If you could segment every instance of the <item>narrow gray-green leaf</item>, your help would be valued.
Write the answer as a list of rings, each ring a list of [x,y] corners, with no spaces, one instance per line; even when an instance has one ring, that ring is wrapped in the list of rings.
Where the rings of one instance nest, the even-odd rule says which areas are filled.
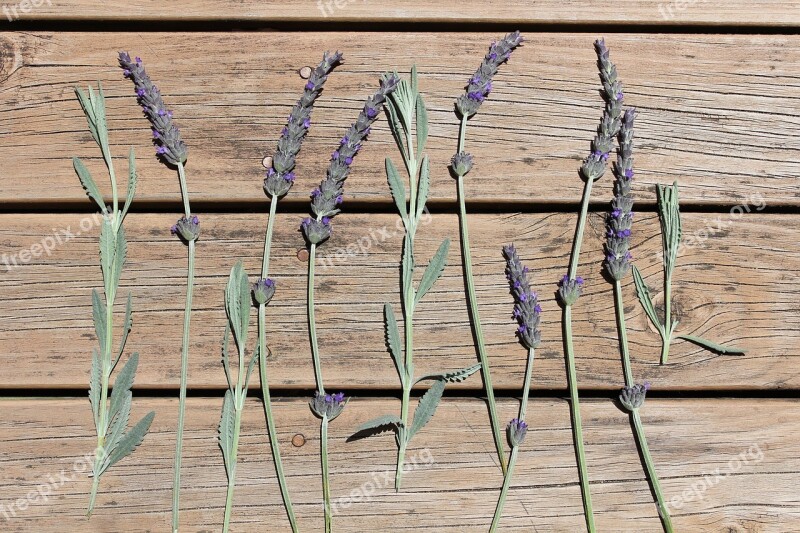
[[[699,337],[688,335],[678,335],[677,338],[691,342],[707,349],[724,355],[746,355],[746,350],[734,347],[725,346]]]
[[[389,122],[391,131],[396,143],[399,148],[404,160],[408,160],[408,152],[405,145],[404,134],[403,127],[397,115],[398,113],[395,106],[390,102],[385,107],[389,115]]]
[[[113,283],[114,279],[113,272],[113,268],[115,257],[116,240],[111,222],[109,217],[104,217],[101,228],[100,243],[100,248],[101,266],[106,294],[111,293],[111,287],[117,288]]]
[[[429,422],[434,415],[443,394],[446,383],[444,380],[437,380],[425,394],[421,397],[414,414],[413,421],[410,428],[409,440]]]
[[[135,374],[138,366],[139,358],[138,353],[134,352],[123,367],[117,376],[111,395],[110,401],[109,418],[114,417],[121,407],[126,393],[129,392],[134,382]]]
[[[251,376],[259,357],[260,348],[257,345],[254,355],[251,359],[246,372],[245,383],[243,389],[246,394],[248,389]]]
[[[128,180],[126,200],[118,221],[118,226],[121,226],[124,219],[127,214],[135,195],[137,183],[137,175],[134,149],[130,147],[129,156],[129,161],[128,165],[129,169],[129,176]]]
[[[106,343],[107,341],[107,308],[105,303],[101,298],[97,290],[93,288],[92,292],[93,314],[93,319],[95,328],[95,332],[99,342],[100,350],[104,355],[107,351]]]
[[[429,162],[426,154],[423,159],[420,169],[418,190],[417,205],[415,216],[416,223],[418,224],[425,209],[425,205],[428,198],[430,182],[429,171]]]
[[[132,294],[129,292],[126,305],[125,316],[123,327],[122,336],[119,346],[116,358],[111,367],[111,371],[113,371],[122,356],[128,337],[133,325],[132,318]]]
[[[75,87],[74,90],[77,97],[87,120],[87,123],[91,134],[95,142],[99,145],[101,144],[96,123],[94,105],[85,92],[80,87]],[[89,89],[91,92],[91,85]]]
[[[241,320],[240,327],[241,334],[239,346],[241,347],[246,346],[250,319],[250,311],[252,307],[251,288],[248,277],[248,276],[242,267],[240,270],[239,285],[239,295],[240,311],[239,315]]]
[[[218,427],[219,437],[219,445],[222,451],[226,473],[229,479],[232,473],[232,466],[231,462],[233,456],[232,452],[234,436],[235,414],[233,395],[229,389],[225,394],[221,416],[220,423]]]
[[[406,235],[403,242],[402,265],[402,283],[401,290],[404,295],[407,287],[411,287],[415,268],[415,263],[413,253],[413,244],[411,235]]]
[[[121,275],[127,255],[127,242],[124,228],[121,225],[117,230],[117,235],[115,247],[114,263],[113,267],[114,279],[113,287],[117,288],[119,286]]]
[[[99,474],[101,474],[111,466],[129,455],[141,444],[151,425],[155,415],[152,411],[146,415],[120,439],[115,448],[111,450]]]
[[[385,166],[389,187],[396,206],[404,222],[407,226],[407,213],[405,187],[394,164],[391,159],[387,157],[385,160]]]
[[[241,341],[243,334],[241,328],[242,322],[241,311],[242,307],[241,300],[241,277],[243,274],[243,268],[241,262],[237,262],[231,270],[225,292],[225,305],[229,323],[234,337],[234,341],[240,346],[242,345]]]
[[[229,342],[231,331],[229,322],[226,325],[222,343],[222,361],[228,386],[229,390],[233,390],[233,385],[231,380],[229,364]]]
[[[426,146],[428,135],[428,116],[425,104],[421,94],[417,94],[416,109],[416,125],[417,147],[417,153],[419,157],[422,154]]]
[[[415,303],[419,302],[431,288],[441,275],[445,267],[449,250],[450,240],[445,239],[431,260],[423,274],[415,299]]]
[[[384,415],[367,422],[358,427],[355,432],[348,440],[349,441],[376,435],[389,431],[398,431],[402,424],[402,420],[398,417],[394,415]]]
[[[128,425],[132,403],[132,391],[127,391],[124,395],[120,404],[118,411],[110,414],[111,418],[109,428],[106,435],[105,447],[112,451],[122,437]]]
[[[635,264],[633,267],[633,274],[637,295],[640,302],[647,315],[655,327],[660,331],[664,332],[664,327],[661,323],[654,308],[649,290],[641,274]]]
[[[481,364],[479,363],[472,366],[453,371],[443,373],[426,375],[416,380],[415,385],[422,381],[435,379],[436,380],[443,380],[446,382],[451,383],[462,382],[481,369]]]
[[[389,303],[384,303],[385,332],[386,342],[387,346],[396,366],[401,382],[404,386],[405,380],[405,372],[402,355],[401,346],[401,342],[397,322],[392,307]]]
[[[88,197],[94,201],[103,213],[104,215],[108,213],[101,193],[87,168],[79,158],[75,157],[73,159],[73,166]]]
[[[102,368],[99,351],[94,347],[93,352],[90,378],[89,397],[96,429],[99,436],[99,418],[101,391],[101,382]]]

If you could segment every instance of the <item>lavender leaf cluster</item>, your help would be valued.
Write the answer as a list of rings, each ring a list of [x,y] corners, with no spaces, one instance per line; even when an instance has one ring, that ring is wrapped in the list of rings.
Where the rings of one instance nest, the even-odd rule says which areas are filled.
[[[515,302],[513,316],[519,324],[517,334],[523,345],[530,349],[536,348],[541,342],[540,317],[541,310],[536,292],[531,289],[528,278],[529,268],[523,265],[513,244],[503,247],[503,253],[506,260],[506,276],[509,282]]]
[[[395,74],[383,76],[377,92],[367,99],[355,123],[351,125],[341,140],[337,149],[333,152],[326,177],[311,194],[311,210],[316,217],[303,219],[301,230],[308,243],[318,244],[328,239],[331,233],[330,219],[340,212],[339,206],[343,203],[344,183],[349,174],[351,166],[369,133],[372,125],[379,115],[388,97],[398,85],[400,79]]]
[[[167,109],[157,86],[152,82],[143,65],[141,58],[137,57],[133,60],[127,52],[121,51],[119,55],[119,64],[123,69],[124,75],[132,80],[135,86],[137,99],[152,127],[154,141],[157,146],[157,154],[166,162],[175,166],[185,163],[188,153],[187,146],[183,141],[178,127],[173,123],[173,112]]]
[[[630,271],[632,255],[629,250],[632,224],[634,216],[632,209],[633,205],[633,198],[631,192],[631,186],[634,178],[633,163],[633,134],[635,113],[635,109],[628,109],[624,114],[619,134],[619,146],[617,160],[614,166],[615,181],[614,186],[614,197],[611,204],[611,210],[607,217],[607,235],[605,247],[606,255],[605,264],[606,270],[611,277],[618,282]]]
[[[294,106],[288,118],[287,124],[283,129],[272,162],[272,166],[268,169],[264,184],[265,193],[270,196],[280,197],[287,194],[294,182],[295,176],[294,171],[297,157],[311,124],[311,116],[315,102],[321,93],[328,76],[337,65],[341,63],[343,55],[338,51],[332,54],[325,52],[319,65],[312,71],[304,88],[303,94]]]
[[[491,44],[485,58],[468,83],[465,94],[459,97],[456,102],[456,107],[460,115],[468,118],[476,114],[483,102],[492,90],[492,80],[501,65],[509,59],[512,51],[522,43],[523,39],[518,30],[507,35],[502,39]]]

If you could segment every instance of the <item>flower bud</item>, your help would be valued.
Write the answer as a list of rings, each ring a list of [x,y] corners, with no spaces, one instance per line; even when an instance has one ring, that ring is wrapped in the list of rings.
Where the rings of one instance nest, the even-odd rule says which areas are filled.
[[[347,402],[343,392],[332,394],[321,394],[317,391],[314,397],[309,403],[310,408],[315,414],[321,418],[327,418],[330,422],[340,415],[344,408]]]
[[[524,440],[529,426],[522,420],[516,418],[511,420],[507,428],[508,436],[509,441],[512,447],[520,446]]]
[[[328,239],[331,235],[331,227],[329,217],[324,217],[320,220],[309,218],[304,219],[301,225],[301,231],[309,244],[319,244]]]
[[[266,278],[267,279],[261,278],[254,283],[252,287],[253,296],[257,304],[261,305],[265,305],[269,303],[274,295],[275,291],[275,283],[272,279]]]
[[[196,241],[199,237],[200,231],[199,224],[199,220],[197,216],[192,216],[191,218],[181,217],[176,224],[171,227],[171,232],[173,235],[177,234],[186,242]]]
[[[573,305],[579,298],[583,290],[584,280],[579,276],[574,279],[570,279],[566,274],[559,283],[558,292],[559,298],[564,305]]]
[[[629,411],[634,411],[642,406],[645,400],[646,394],[650,387],[649,383],[646,382],[641,385],[635,385],[631,387],[624,387],[621,392],[619,398],[622,405]]]
[[[465,152],[459,152],[452,157],[451,162],[451,167],[456,176],[463,177],[473,168],[473,156]]]

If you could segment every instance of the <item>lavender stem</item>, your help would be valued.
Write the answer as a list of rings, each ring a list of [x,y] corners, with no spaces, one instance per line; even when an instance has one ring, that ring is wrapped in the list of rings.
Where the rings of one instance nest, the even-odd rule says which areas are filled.
[[[311,243],[309,247],[308,274],[307,297],[307,312],[309,329],[309,333],[316,384],[318,393],[323,396],[325,392],[323,383],[319,351],[317,339],[315,314],[314,291],[316,248],[316,243]]]

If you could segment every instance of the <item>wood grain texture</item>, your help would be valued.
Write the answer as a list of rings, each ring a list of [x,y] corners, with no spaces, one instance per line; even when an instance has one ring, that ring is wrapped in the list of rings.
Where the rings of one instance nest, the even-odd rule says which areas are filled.
[[[155,160],[147,126],[136,104],[132,88],[115,63],[116,51],[126,49],[141,56],[175,114],[190,147],[189,184],[194,202],[263,202],[261,159],[274,151],[278,135],[303,83],[296,69],[317,62],[323,50],[344,50],[346,61],[330,78],[313,116],[314,125],[299,159],[297,184],[287,200],[302,203],[324,173],[330,153],[385,69],[407,70],[417,62],[432,121],[429,149],[433,172],[432,200],[452,201],[456,190],[446,168],[455,149],[457,123],[452,105],[496,34],[408,33],[401,39],[386,33],[83,33],[25,33],[0,34],[0,161],[0,202],[33,203],[43,200],[86,205],[69,160],[75,154],[95,164],[99,157],[71,89],[101,80],[106,90],[113,151],[121,159],[131,144],[139,153],[140,201],[179,203],[176,175]],[[800,205],[800,77],[800,36],[706,35],[646,35],[625,33],[606,36],[626,89],[627,103],[638,108],[636,166],[640,185],[681,180],[683,203],[735,205],[759,193],[772,205]],[[577,203],[582,185],[576,170],[587,153],[602,110],[591,35],[530,33],[526,43],[496,77],[494,93],[470,124],[466,148],[476,156],[469,201],[479,203]],[[389,202],[382,158],[397,153],[384,120],[380,120],[357,162],[345,192],[346,200]],[[651,187],[642,187],[642,200],[655,201]],[[422,43],[412,55],[408,43]]]
[[[786,533],[800,530],[800,502],[795,491],[800,465],[796,452],[800,406],[796,400],[707,399],[703,400],[648,400],[642,410],[648,440],[677,531]],[[2,475],[0,483],[0,519],[8,532],[117,531],[163,531],[169,524],[176,401],[134,398],[134,415],[154,408],[158,414],[143,446],[104,475],[94,517],[88,523],[84,517],[90,481],[82,471],[84,455],[93,448],[90,410],[86,400],[3,400],[0,432]],[[398,411],[400,401],[356,398],[330,427],[330,458],[335,530],[345,532],[419,530],[473,532],[488,530],[502,478],[486,421],[485,405],[479,400],[445,399],[431,423],[413,441],[407,456],[418,465],[404,476],[404,489],[396,495],[391,484],[397,449],[390,434],[356,442],[345,442],[353,429],[377,413]],[[566,401],[535,399],[528,406],[530,430],[523,446],[501,526],[503,531],[581,531],[584,525]],[[585,400],[582,404],[587,458],[598,531],[660,532],[657,514],[627,418],[610,400]],[[188,531],[219,531],[226,481],[215,436],[221,398],[191,398],[188,403],[182,498],[182,527]],[[245,407],[232,532],[287,531],[288,527],[278,491],[260,403],[253,398]],[[274,408],[282,456],[301,530],[322,531],[318,423],[302,399],[277,401]],[[54,478],[47,501],[36,499],[25,510],[14,503],[47,483]],[[518,402],[504,399],[499,405],[502,418],[514,417]],[[290,443],[295,435],[302,434],[306,443],[298,448]]]
[[[661,342],[637,302],[630,275],[625,282],[624,293],[635,376],[663,390],[800,388],[796,361],[800,354],[800,256],[796,232],[800,219],[795,215],[754,214],[716,221],[716,215],[694,213],[683,215],[686,240],[707,234],[708,238],[682,250],[674,280],[673,309],[681,323],[678,331],[749,349],[747,356],[717,356],[685,342],[674,343],[668,367],[657,364]],[[83,388],[88,382],[91,350],[95,343],[91,314],[91,287],[101,287],[97,237],[96,227],[56,247],[52,253],[0,272],[0,387]],[[393,302],[399,317],[398,283],[401,236],[396,230],[396,216],[343,213],[334,220],[334,237],[320,248],[316,287],[318,332],[326,383],[335,388],[396,390],[399,381],[384,343],[382,309],[384,301]],[[525,351],[516,341],[500,246],[513,241],[533,271],[532,282],[542,296],[544,341],[537,353],[535,389],[566,388],[559,308],[554,300],[555,284],[566,268],[576,216],[569,213],[471,215],[470,222],[477,291],[496,388],[516,390],[523,381]],[[118,321],[121,326],[124,297],[132,290],[134,302],[134,326],[127,349],[142,354],[137,386],[175,389],[177,385],[185,284],[185,249],[167,232],[177,215],[136,213],[128,217],[129,261],[122,275]],[[223,291],[231,265],[240,257],[251,276],[259,272],[266,214],[200,214],[203,234],[197,252],[197,282],[191,340],[190,386],[201,389],[225,387],[219,349],[224,327]],[[455,215],[434,213],[424,220],[417,237],[418,276],[445,236],[453,240],[445,275],[420,305],[415,316],[415,364],[418,375],[472,365],[476,358],[466,306]],[[271,384],[279,388],[313,388],[313,380],[305,313],[307,264],[296,253],[305,247],[296,228],[303,214],[278,214],[271,268],[279,289],[268,310]],[[587,279],[587,290],[574,309],[579,384],[584,388],[616,389],[622,379],[610,285],[600,274],[604,228],[600,212],[590,215],[579,273]],[[59,229],[80,230],[82,215],[0,215],[0,257],[29,249]],[[656,215],[645,213],[636,218],[633,254],[660,307],[662,300],[659,227]],[[597,198],[610,198],[609,182],[598,183]],[[480,389],[478,377],[453,387]]]
[[[800,19],[795,5],[792,1],[700,0],[673,1],[661,0],[622,0],[612,3],[600,4],[586,0],[556,1],[507,0],[491,4],[475,0],[426,2],[422,0],[394,0],[390,2],[378,2],[374,0],[272,0],[227,0],[223,1],[193,0],[176,3],[161,3],[151,0],[112,6],[99,0],[73,0],[57,2],[43,0],[40,7],[15,12],[20,20],[85,20],[196,21],[219,20],[274,22],[402,22],[552,24],[591,24],[614,23],[657,25],[704,25],[769,26],[786,27],[799,25]]]

